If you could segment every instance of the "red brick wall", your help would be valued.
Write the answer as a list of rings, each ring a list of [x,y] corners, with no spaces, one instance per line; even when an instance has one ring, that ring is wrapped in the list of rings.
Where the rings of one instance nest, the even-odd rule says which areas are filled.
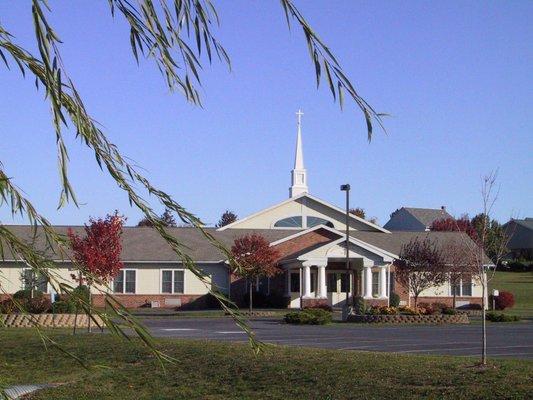
[[[453,306],[453,297],[424,297],[420,296],[418,299],[418,304],[423,303],[443,303],[449,306]],[[477,304],[482,305],[482,297],[456,297],[456,302],[468,302],[471,304]],[[411,297],[411,305],[414,305],[414,299],[415,298]]]
[[[279,244],[273,247],[280,252],[280,259],[290,258],[291,255],[299,251],[319,243],[325,243],[340,237],[338,235],[324,229],[319,229]]]
[[[174,294],[176,295],[168,294],[154,295],[132,294],[114,294],[113,296],[121,302],[121,304],[128,308],[149,307],[151,301],[159,301],[162,308],[179,308],[175,306],[165,306],[165,299],[169,298],[176,299],[181,299],[181,305],[180,309],[200,309],[214,307],[211,303],[208,295],[186,295]],[[104,307],[105,305],[104,294],[93,294],[92,297],[94,306],[99,307]]]
[[[315,299],[311,298],[309,299],[302,299],[302,304],[303,308],[311,307],[315,307],[325,305],[329,305],[329,303],[327,299]]]

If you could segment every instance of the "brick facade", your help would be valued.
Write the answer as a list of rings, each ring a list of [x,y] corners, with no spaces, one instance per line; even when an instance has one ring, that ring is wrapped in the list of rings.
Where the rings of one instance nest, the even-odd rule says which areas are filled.
[[[302,304],[303,308],[322,306],[326,306],[330,305],[327,299],[310,298],[308,299],[302,299]]]
[[[133,308],[150,307],[151,301],[160,301],[160,308],[173,308],[183,310],[190,310],[215,308],[216,304],[210,295],[187,295],[173,294],[148,295],[138,294],[114,294],[113,296],[124,306],[127,308]],[[93,305],[96,307],[105,307],[105,295],[101,294],[92,294]],[[181,299],[181,306],[169,305],[165,305],[165,299]]]
[[[279,244],[273,247],[280,252],[280,260],[292,258],[291,256],[302,250],[321,243],[326,243],[339,238],[339,235],[324,229],[318,229]]]

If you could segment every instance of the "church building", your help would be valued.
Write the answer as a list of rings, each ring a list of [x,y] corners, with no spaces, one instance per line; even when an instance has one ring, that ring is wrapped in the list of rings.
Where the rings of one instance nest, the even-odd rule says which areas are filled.
[[[278,306],[297,308],[322,304],[341,308],[347,297],[363,296],[369,304],[388,304],[391,291],[399,294],[403,305],[412,303],[412,295],[395,281],[393,262],[398,258],[404,245],[414,240],[422,240],[429,237],[442,247],[462,234],[457,232],[391,231],[352,214],[347,217],[344,210],[312,195],[309,191],[307,171],[304,162],[301,117],[302,113],[298,112],[295,160],[290,179],[289,198],[220,228],[206,228],[214,237],[229,248],[236,238],[252,233],[262,235],[280,254],[279,265],[284,272],[275,277],[260,279],[256,282],[255,290],[260,291]],[[122,259],[125,266],[112,283],[110,289],[126,307],[171,307],[185,309],[209,308],[215,305],[208,293],[209,289],[194,274],[179,263],[175,254],[154,229],[147,227],[125,227],[122,235],[123,245]],[[230,270],[223,254],[209,243],[196,228],[167,228],[185,247],[212,285],[238,303],[242,304],[247,286],[245,281],[235,276]],[[446,284],[426,290],[419,298],[419,302],[438,302],[451,304],[454,293],[457,307],[481,303],[481,284],[470,276],[464,275],[459,285]],[[6,255],[0,267],[0,298],[25,288],[27,280],[20,278],[26,273],[33,273],[16,255]],[[7,226],[16,234],[46,251],[45,244],[28,226]],[[57,260],[57,275],[68,281],[72,272],[69,261]],[[96,305],[103,305],[104,294],[95,290],[92,298]],[[41,281],[38,288],[46,293],[53,294],[53,289],[49,283]],[[61,233],[66,233],[68,227],[55,227]],[[78,226],[71,229],[82,233],[84,227]],[[349,261],[347,270],[347,251]]]

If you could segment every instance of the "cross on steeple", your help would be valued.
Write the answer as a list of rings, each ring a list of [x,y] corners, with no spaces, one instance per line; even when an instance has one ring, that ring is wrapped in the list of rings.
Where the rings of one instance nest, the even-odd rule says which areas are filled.
[[[300,108],[296,113],[297,117],[297,134],[296,147],[294,167],[291,173],[291,186],[289,192],[290,197],[294,197],[303,193],[307,193],[308,192],[306,171],[304,166],[303,151],[302,141],[301,126],[301,118],[303,113]]]
[[[296,113],[298,120],[298,126],[302,125],[301,124],[301,118],[303,114],[304,116],[304,114],[301,110],[300,108]]]

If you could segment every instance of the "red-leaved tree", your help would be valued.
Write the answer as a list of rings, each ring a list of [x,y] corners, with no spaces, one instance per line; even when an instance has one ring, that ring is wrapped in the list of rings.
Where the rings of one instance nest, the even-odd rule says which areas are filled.
[[[89,287],[89,311],[92,306],[91,301],[90,288],[94,283],[103,284],[108,284],[110,280],[117,276],[123,265],[120,258],[122,249],[121,237],[122,233],[124,219],[116,211],[113,215],[108,215],[103,219],[90,219],[88,225],[85,225],[85,236],[81,236],[77,234],[71,229],[68,230],[68,235],[73,253],[73,257],[79,269],[78,277],[73,274],[72,277],[80,286],[85,282]],[[89,332],[90,330],[90,317],[89,319]]]
[[[262,236],[257,234],[249,234],[235,239],[234,243],[231,249],[232,254],[239,267],[234,271],[236,275],[248,279],[249,283],[249,310],[252,311],[252,303],[253,281],[260,277],[272,277],[282,272],[282,269],[276,264],[279,257],[279,252],[270,246],[269,242]]]
[[[89,225],[85,225],[85,236],[81,237],[70,228],[68,234],[73,252],[73,256],[80,269],[81,277],[72,276],[74,279],[92,285],[96,279],[103,283],[107,283],[116,276],[123,266],[120,258],[122,249],[121,237],[123,226],[123,217],[118,215],[118,211],[113,214],[108,215],[103,219],[89,219]]]
[[[431,225],[430,228],[431,231],[458,231],[465,232],[470,238],[476,242],[478,236],[475,228],[468,217],[465,215],[458,219],[452,218],[446,218],[434,221]]]

